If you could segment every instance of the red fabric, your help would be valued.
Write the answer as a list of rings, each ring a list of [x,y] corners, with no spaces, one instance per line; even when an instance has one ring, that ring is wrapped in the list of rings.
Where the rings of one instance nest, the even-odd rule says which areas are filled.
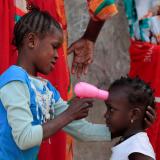
[[[41,10],[46,11],[50,13],[50,15],[54,16],[54,19],[55,17],[58,22],[58,16],[57,11],[55,7],[56,7],[55,1],[53,0],[43,1],[45,0],[29,0],[28,4],[31,5],[29,4],[36,6]]]
[[[13,36],[13,34],[14,18],[15,9],[14,5],[14,1],[12,0],[6,1],[8,0],[1,0],[0,3],[0,74],[10,66],[10,65],[15,63],[17,55],[14,48],[11,44]]]
[[[131,42],[131,45],[129,50],[130,54],[130,58],[131,60],[129,76],[133,77],[137,75],[145,81],[151,84],[152,87],[155,91],[155,95],[156,97],[160,97],[160,45],[153,45],[148,43],[142,42]],[[160,103],[158,103],[156,104],[157,114],[157,119],[155,123],[147,130],[148,135],[153,146],[156,154],[156,160],[160,160]]]

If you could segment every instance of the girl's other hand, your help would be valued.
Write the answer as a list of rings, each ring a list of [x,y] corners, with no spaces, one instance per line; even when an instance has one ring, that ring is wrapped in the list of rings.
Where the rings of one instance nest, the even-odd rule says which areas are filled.
[[[72,120],[76,120],[84,118],[88,116],[89,109],[93,106],[93,99],[85,98],[79,99],[81,98],[75,97],[77,98],[72,99],[70,103],[70,105],[66,111],[68,113]]]
[[[156,113],[155,109],[149,106],[147,108],[145,120],[145,128],[147,128],[151,126],[155,121],[156,119]]]

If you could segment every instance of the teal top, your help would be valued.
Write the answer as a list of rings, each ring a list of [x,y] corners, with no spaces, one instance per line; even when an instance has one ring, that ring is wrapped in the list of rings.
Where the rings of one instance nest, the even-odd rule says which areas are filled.
[[[123,0],[124,2],[125,9],[128,20],[129,25],[129,29],[130,37],[134,40],[139,40],[144,42],[148,42],[154,44],[159,44],[160,42],[160,15],[158,15],[160,12],[158,14],[158,10],[160,10],[160,4],[160,0]]]

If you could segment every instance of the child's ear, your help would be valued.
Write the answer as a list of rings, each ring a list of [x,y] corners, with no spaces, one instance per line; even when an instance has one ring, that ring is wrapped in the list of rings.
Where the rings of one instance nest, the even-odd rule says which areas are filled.
[[[137,120],[138,118],[139,120],[142,115],[142,112],[140,108],[135,108],[133,109],[132,110],[130,115],[131,121],[132,122],[133,122]]]
[[[29,33],[27,36],[28,47],[31,49],[35,48],[37,46],[38,42],[38,38],[36,34],[34,33]]]

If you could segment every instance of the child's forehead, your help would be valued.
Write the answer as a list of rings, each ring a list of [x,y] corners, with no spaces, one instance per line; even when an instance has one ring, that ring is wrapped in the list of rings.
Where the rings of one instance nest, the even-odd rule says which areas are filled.
[[[117,87],[109,89],[109,96],[112,97],[116,97],[114,96],[119,97],[123,97],[124,99],[124,97],[128,98],[126,97],[129,93],[129,92],[128,88],[120,87]]]
[[[109,88],[109,91],[110,95],[115,95],[119,96],[124,95],[122,96],[127,95],[128,95],[133,91],[131,87],[129,86],[117,86]]]
[[[107,100],[106,99],[106,104],[121,105],[128,105],[129,104],[128,99],[128,95],[127,91],[123,90],[110,90],[109,92],[109,96]]]

